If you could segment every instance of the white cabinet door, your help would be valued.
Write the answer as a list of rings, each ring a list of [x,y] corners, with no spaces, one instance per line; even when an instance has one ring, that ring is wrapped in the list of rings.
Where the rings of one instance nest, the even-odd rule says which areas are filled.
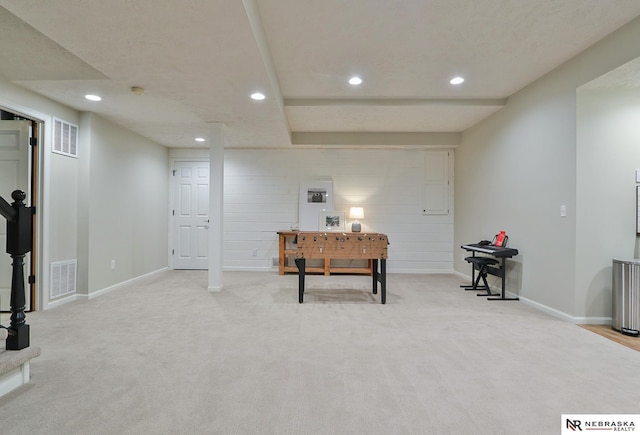
[[[173,236],[173,260],[172,264],[174,269],[208,269],[209,196],[209,162],[176,162],[174,168],[174,204],[173,213],[174,217]]]
[[[449,160],[449,151],[427,151],[425,154],[425,172],[423,188],[423,214],[428,215],[447,215],[449,212],[449,178],[448,174]]]

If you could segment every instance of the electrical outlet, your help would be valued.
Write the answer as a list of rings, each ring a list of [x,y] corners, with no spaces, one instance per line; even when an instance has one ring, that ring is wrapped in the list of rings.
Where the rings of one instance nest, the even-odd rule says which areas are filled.
[[[116,269],[116,260],[114,259],[112,260],[111,261],[111,269],[114,270]]]
[[[257,257],[258,251],[255,247],[252,251],[252,255],[253,257]]]

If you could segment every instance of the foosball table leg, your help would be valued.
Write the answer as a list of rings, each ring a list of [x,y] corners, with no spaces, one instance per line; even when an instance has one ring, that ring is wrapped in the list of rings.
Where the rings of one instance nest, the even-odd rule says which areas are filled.
[[[296,258],[295,263],[298,269],[299,281],[299,303],[303,303],[304,290],[305,280],[305,272],[306,262],[305,258]]]
[[[372,259],[372,290],[373,295],[377,294],[377,286],[379,274],[378,273],[378,259]]]
[[[386,259],[381,259],[380,262],[380,271],[381,293],[381,302],[382,304],[386,304]]]

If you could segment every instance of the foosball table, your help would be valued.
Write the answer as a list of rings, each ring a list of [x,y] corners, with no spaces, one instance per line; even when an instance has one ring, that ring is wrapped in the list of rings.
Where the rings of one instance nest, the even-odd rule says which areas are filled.
[[[386,266],[388,238],[385,234],[375,233],[314,232],[300,232],[297,236],[297,249],[295,262],[298,269],[299,281],[299,303],[303,303],[305,287],[305,268],[307,259],[324,259],[328,258],[339,259],[367,259],[372,261],[372,274],[373,294],[377,294],[377,283],[380,282],[381,292],[381,303],[386,304]]]

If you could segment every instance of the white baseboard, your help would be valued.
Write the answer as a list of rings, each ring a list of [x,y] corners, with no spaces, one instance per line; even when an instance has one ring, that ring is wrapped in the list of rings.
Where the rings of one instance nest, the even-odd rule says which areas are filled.
[[[223,266],[223,272],[226,271],[232,272],[236,271],[247,272],[267,272],[278,271],[278,266],[253,267],[235,266]]]
[[[77,294],[70,294],[70,295],[56,299],[52,301],[50,300],[43,309],[44,310],[52,309],[57,307],[74,301],[77,300]]]
[[[397,270],[393,269],[390,269],[388,263],[386,273],[409,274],[451,274],[455,272],[453,270],[445,269],[401,269]],[[278,266],[256,267],[252,267],[232,266],[230,267],[224,267],[222,271],[226,271],[233,272],[231,271],[254,272],[278,272]]]
[[[452,273],[457,276],[461,278],[466,280],[471,281],[471,276],[459,272],[454,270]]]
[[[575,324],[609,325],[613,322],[611,317],[578,317],[572,316],[566,313],[550,307],[517,294],[508,291],[505,292],[507,297],[518,297],[521,302],[547,314],[555,318]],[[471,276],[455,271],[454,274],[470,282],[471,280]],[[501,292],[501,288],[494,286],[490,286],[491,290],[497,292]]]
[[[387,265],[387,271],[386,269],[387,274],[391,273],[398,274],[452,274],[455,272],[450,269],[399,269],[389,268],[389,265]]]
[[[567,314],[563,312],[526,298],[519,295],[516,295],[510,292],[505,292],[511,296],[518,297],[520,301],[527,305],[537,309],[553,317],[572,323],[577,323],[574,317]]]
[[[117,284],[110,286],[100,290],[95,291],[87,295],[81,294],[76,295],[77,298],[83,300],[91,300],[110,292],[130,285],[139,282],[156,275],[169,269],[168,267],[164,267],[155,271],[150,272]]]
[[[612,321],[612,317],[576,317],[531,300],[518,295],[517,295],[506,292],[513,296],[519,297],[520,300],[527,305],[531,306],[552,316],[553,317],[576,324],[606,325],[610,325]]]

